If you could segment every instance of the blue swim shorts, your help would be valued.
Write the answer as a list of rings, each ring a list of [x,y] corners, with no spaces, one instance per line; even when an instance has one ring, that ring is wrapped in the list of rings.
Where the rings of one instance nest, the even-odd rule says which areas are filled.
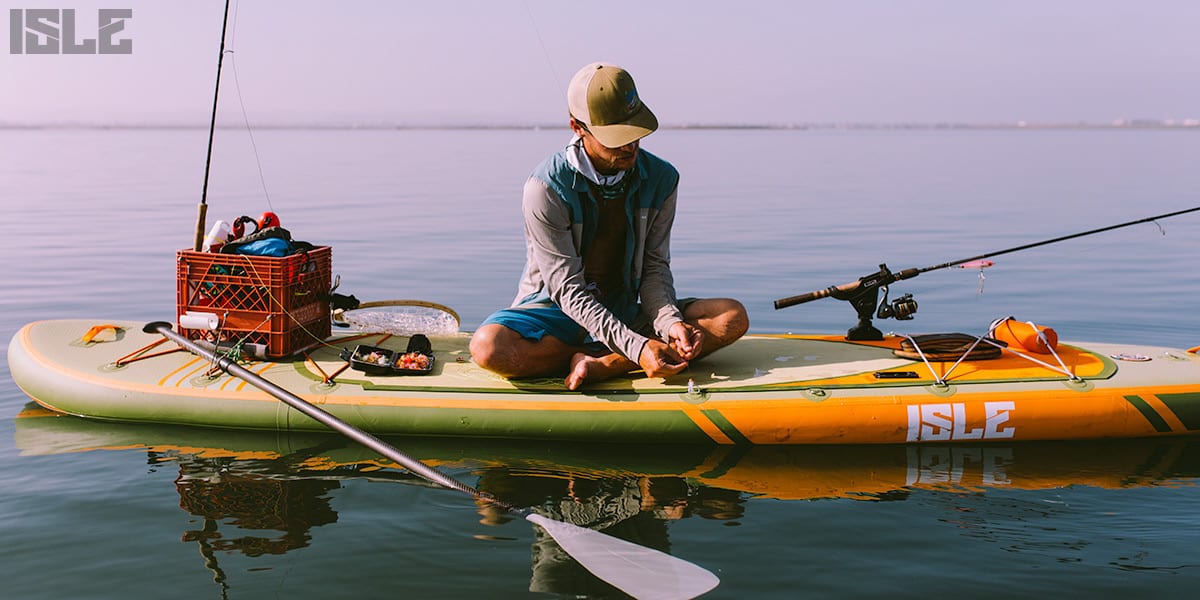
[[[537,305],[539,306],[521,306],[502,309],[494,313],[480,324],[498,324],[513,330],[526,339],[541,340],[547,333],[569,345],[581,345],[592,340],[584,328],[569,317],[557,306]]]
[[[513,330],[526,339],[541,340],[547,333],[569,345],[584,345],[596,343],[587,330],[569,317],[558,306],[551,304],[539,304],[512,307],[499,310],[483,321],[480,325],[498,324]],[[653,336],[653,324],[640,312],[631,328],[644,335]],[[698,298],[689,297],[676,301],[681,312]]]

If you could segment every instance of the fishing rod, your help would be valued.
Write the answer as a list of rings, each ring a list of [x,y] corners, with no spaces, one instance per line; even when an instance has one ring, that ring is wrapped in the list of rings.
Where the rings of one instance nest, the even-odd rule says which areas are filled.
[[[206,228],[207,194],[212,154],[216,117],[219,95],[220,79],[225,48],[226,29],[228,21],[229,5],[229,0],[226,0],[225,5],[217,69],[216,81],[210,127],[201,201],[198,207],[197,225],[195,231],[193,251],[198,251],[202,250],[202,243]]]
[[[1144,223],[1200,211],[1200,206],[1191,208],[1162,214],[1027,244],[921,268],[912,268],[893,273],[885,264],[880,264],[880,270],[848,283],[773,301],[776,310],[827,297],[848,301],[855,307],[859,318],[858,324],[850,329],[847,336],[847,340],[882,340],[882,333],[870,323],[872,318],[895,318],[899,320],[910,320],[918,308],[910,293],[889,303],[887,297],[888,285],[897,281],[913,278],[923,273],[966,264],[997,256]],[[878,294],[881,289],[884,294],[883,300],[878,302]],[[989,261],[979,267],[991,266]]]

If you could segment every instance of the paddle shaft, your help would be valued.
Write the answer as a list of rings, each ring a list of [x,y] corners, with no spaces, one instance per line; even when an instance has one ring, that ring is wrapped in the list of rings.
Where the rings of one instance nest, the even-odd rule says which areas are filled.
[[[1200,206],[1162,214],[1127,222],[1032,243],[921,268],[907,269],[896,273],[887,281],[878,282],[884,285],[900,280],[911,278],[923,273],[955,266],[974,261],[1042,246],[1134,225],[1200,211]],[[780,309],[834,295],[850,295],[865,284],[876,283],[868,280],[879,274],[875,274],[858,280],[799,295],[781,299],[774,301],[774,308]]]
[[[488,501],[522,515],[522,510],[507,505],[484,493],[427,465],[386,443],[374,436],[351,425],[239,365],[236,361],[209,350],[173,330],[170,323],[154,322],[146,325],[144,331],[163,335],[188,350],[215,363],[220,369],[247,382],[306,415],[387,458],[392,460],[425,479],[451,489],[457,490]]]

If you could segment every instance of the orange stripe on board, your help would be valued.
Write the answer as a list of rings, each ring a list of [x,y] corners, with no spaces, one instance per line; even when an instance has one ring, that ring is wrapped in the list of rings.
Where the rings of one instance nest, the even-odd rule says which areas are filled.
[[[220,385],[218,389],[224,390],[232,383],[240,381],[238,378],[228,374],[227,372],[222,371],[221,374],[227,376],[227,380]]]
[[[229,378],[219,388],[223,390],[231,384],[236,384],[233,388],[234,391],[242,391],[247,384],[247,382],[224,371],[221,373]],[[266,365],[256,374],[260,375],[276,363],[264,362],[263,365]],[[249,370],[253,370],[253,365],[248,363],[249,364],[243,365]]]
[[[267,371],[278,363],[265,362],[263,367],[259,370],[255,372],[255,374],[261,376]],[[231,376],[231,379],[241,381],[235,389],[237,391],[242,391],[248,383],[247,381],[236,378]]]
[[[735,443],[695,405],[687,405],[681,409],[698,427],[714,441],[720,444],[730,445]]]
[[[168,381],[177,374],[187,369],[201,359],[197,357],[192,360],[185,363],[159,380],[158,385],[165,387]],[[178,387],[178,382],[175,386]],[[187,375],[183,377],[186,379]]]
[[[1141,397],[1145,402],[1158,413],[1169,426],[1173,432],[1186,432],[1188,429],[1171,409],[1156,396],[1148,394]]]
[[[185,374],[176,384],[176,387],[183,387],[184,383],[189,381],[193,377],[207,373],[211,365],[211,362],[204,362],[199,367],[190,372]]]

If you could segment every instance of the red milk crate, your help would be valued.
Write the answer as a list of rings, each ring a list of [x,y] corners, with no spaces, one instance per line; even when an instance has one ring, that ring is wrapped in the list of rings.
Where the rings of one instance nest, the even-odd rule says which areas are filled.
[[[243,342],[264,346],[266,358],[283,358],[321,344],[331,333],[329,298],[331,286],[331,247],[319,246],[307,252],[283,257],[252,256],[180,250],[177,254],[177,324],[181,333],[190,339],[212,341],[219,334],[222,342]],[[184,328],[180,319],[187,312],[213,313],[222,319],[217,331]]]

